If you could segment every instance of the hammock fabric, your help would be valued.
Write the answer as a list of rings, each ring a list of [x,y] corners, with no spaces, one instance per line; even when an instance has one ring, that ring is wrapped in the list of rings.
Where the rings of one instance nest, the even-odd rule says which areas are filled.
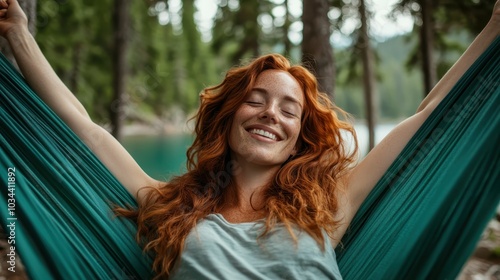
[[[454,279],[475,246],[485,226],[492,216],[500,199],[499,177],[500,139],[500,37],[494,42],[467,72],[416,134],[380,181],[362,206],[337,252],[340,268],[345,279]],[[150,256],[144,254],[134,240],[135,228],[130,222],[113,216],[109,202],[121,205],[135,205],[133,198],[60,119],[35,95],[22,78],[2,56],[0,62],[0,157],[1,183],[0,212],[4,228],[9,238],[14,232],[16,257],[21,256],[31,279],[144,279],[152,277]],[[15,198],[15,205],[9,204],[11,196]],[[15,229],[8,227],[14,221]]]

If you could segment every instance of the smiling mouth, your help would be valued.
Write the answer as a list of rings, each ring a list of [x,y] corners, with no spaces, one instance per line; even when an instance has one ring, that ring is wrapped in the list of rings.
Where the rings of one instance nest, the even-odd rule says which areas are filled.
[[[262,136],[270,139],[276,141],[278,141],[278,139],[277,135],[274,134],[264,130],[260,129],[251,129],[247,132],[254,134]]]

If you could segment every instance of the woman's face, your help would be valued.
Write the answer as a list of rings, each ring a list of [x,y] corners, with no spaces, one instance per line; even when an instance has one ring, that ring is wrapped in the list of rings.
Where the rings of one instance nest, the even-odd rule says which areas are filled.
[[[304,95],[300,86],[293,76],[286,71],[276,70],[266,70],[259,75],[253,88],[244,102],[235,113],[230,133],[229,141],[232,159],[240,163],[245,162],[261,165],[275,166],[280,165],[287,160],[289,156],[295,154],[295,149],[301,126],[301,118],[304,105]]]

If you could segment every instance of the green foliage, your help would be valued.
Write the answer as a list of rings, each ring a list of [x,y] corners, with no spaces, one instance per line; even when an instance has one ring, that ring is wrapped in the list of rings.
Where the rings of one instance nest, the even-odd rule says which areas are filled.
[[[170,107],[180,105],[186,112],[198,107],[198,95],[204,87],[215,84],[218,79],[214,60],[208,44],[201,42],[193,17],[195,10],[194,1],[185,2],[181,32],[175,32],[172,22],[160,26],[155,8],[157,4],[140,1],[133,1],[130,46],[128,58],[130,67],[127,85],[127,116],[136,115],[139,109],[161,117]],[[38,1],[38,13],[39,17],[37,39],[44,53],[60,77],[84,105],[95,120],[99,122],[108,122],[108,108],[112,93],[112,33],[110,12],[113,4],[112,0],[64,1]]]
[[[240,1],[238,9],[232,9],[228,3],[221,3],[217,16],[214,28],[214,35],[213,50],[219,55],[224,48],[225,42],[229,36],[233,41],[237,42],[235,47],[232,52],[228,54],[230,57],[230,62],[233,64],[237,64],[240,59],[248,56],[249,55],[254,57],[259,55],[260,52],[259,41],[261,34],[258,20],[260,9],[259,3],[262,1]]]
[[[377,45],[376,49],[380,57],[378,67],[381,76],[377,85],[380,96],[380,117],[383,119],[402,119],[414,114],[421,101],[421,93],[423,90],[422,77],[421,72],[413,70],[404,71],[404,66],[401,62],[407,57],[411,47],[410,43],[406,41],[403,37],[395,37]]]
[[[197,10],[197,2],[206,0],[184,0],[181,7],[173,7],[177,1],[132,1],[131,15],[132,21],[130,28],[129,71],[127,86],[127,118],[135,120],[139,119],[166,118],[169,110],[181,108],[187,115],[198,107],[199,93],[206,87],[219,83],[227,69],[243,60],[261,53],[277,52],[287,54],[296,64],[300,58],[300,46],[289,41],[288,32],[301,18],[288,10],[287,1],[265,0],[253,1],[219,0],[210,42],[203,41],[195,21]],[[102,123],[108,122],[108,107],[112,93],[112,44],[113,38],[111,22],[113,0],[47,0],[38,2],[37,41],[58,74],[84,105],[95,120]],[[376,63],[378,80],[377,90],[380,97],[381,119],[400,119],[413,113],[420,102],[422,88],[421,75],[412,68],[405,70],[402,63],[409,58],[411,62],[417,62],[419,57],[411,55],[411,49],[416,50],[418,41],[414,34],[405,39],[398,37],[376,45],[377,59]],[[493,0],[474,4],[472,0],[459,2],[448,0],[439,0],[449,6],[437,9],[436,13],[438,38],[436,44],[439,60],[438,73],[442,75],[470,41],[471,37],[489,16]],[[355,51],[337,50],[335,56],[337,67],[336,103],[359,119],[364,117],[364,104],[361,83],[359,56]],[[345,5],[353,1],[334,0],[331,7],[343,12],[340,17],[332,21],[332,28],[338,29],[346,18],[356,10]],[[414,1],[404,0],[400,6],[402,10],[411,8]],[[168,20],[159,21],[160,16],[167,14]],[[452,32],[465,25],[462,32]],[[482,16],[472,16],[472,12],[476,13]]]
[[[434,22],[434,49],[435,53],[438,78],[442,77],[454,62],[470,43],[472,39],[471,37],[477,35],[486,24],[490,17],[496,0],[464,0],[460,1],[452,0],[437,0],[432,2],[432,18]],[[421,24],[421,11],[420,4],[422,0],[400,0],[394,9],[392,16],[403,13],[408,13],[412,14],[415,20],[415,27],[412,32],[416,35],[419,32]],[[412,51],[406,60],[408,69],[420,67],[419,41],[416,41]]]
[[[37,39],[41,48],[59,75],[66,84],[75,94],[94,117],[99,120],[107,119],[107,107],[111,94],[111,76],[103,73],[111,73],[111,63],[109,58],[111,50],[111,37],[110,18],[95,15],[103,14],[102,10],[110,10],[110,0],[67,1],[48,0],[50,1],[38,1],[37,12]]]
[[[378,54],[376,66],[378,70],[377,91],[379,98],[379,118],[382,120],[400,120],[414,114],[421,100],[421,93],[423,86],[421,82],[421,76],[420,72],[414,71],[406,71],[401,62],[409,55],[411,44],[414,40],[409,42],[403,37],[396,37],[375,45],[375,50]],[[354,69],[352,63],[352,49],[341,49],[336,51],[335,55],[337,59],[337,85],[335,102],[339,106],[352,114],[357,118],[363,119],[365,115],[363,93],[360,74],[353,76],[352,71],[361,71],[359,63],[356,63]]]

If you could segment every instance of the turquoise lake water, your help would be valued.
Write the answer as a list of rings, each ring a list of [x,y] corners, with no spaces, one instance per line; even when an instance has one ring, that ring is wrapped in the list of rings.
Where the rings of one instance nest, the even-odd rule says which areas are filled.
[[[143,169],[147,173],[152,177],[159,180],[165,180],[169,178],[173,175],[179,174],[185,171],[186,155],[186,151],[193,141],[193,137],[190,135],[171,135],[167,136],[133,136],[124,138],[122,142],[123,145],[129,152]]]
[[[147,173],[152,177],[159,180],[168,180],[171,176],[181,174],[186,170],[185,166],[186,160],[186,151],[193,141],[193,136],[189,135],[169,135],[167,136],[131,136],[123,139],[122,144],[129,152],[143,169]],[[354,125],[357,132],[360,151],[360,155],[366,154],[367,138],[368,133],[365,126],[361,125]],[[394,126],[394,124],[382,124],[377,127],[376,134],[376,142],[380,141]]]

